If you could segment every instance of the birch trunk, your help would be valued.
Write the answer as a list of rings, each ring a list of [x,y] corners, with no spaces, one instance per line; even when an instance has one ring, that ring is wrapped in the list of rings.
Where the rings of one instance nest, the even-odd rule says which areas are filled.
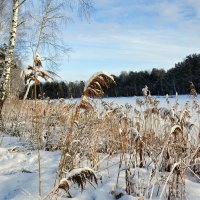
[[[19,0],[13,0],[13,6],[12,21],[11,28],[9,45],[8,50],[7,56],[4,65],[4,69],[0,82],[0,125],[2,130],[2,110],[3,104],[6,98],[6,91],[9,83],[11,67],[13,58],[13,54],[15,45],[17,28],[18,21],[19,5]]]

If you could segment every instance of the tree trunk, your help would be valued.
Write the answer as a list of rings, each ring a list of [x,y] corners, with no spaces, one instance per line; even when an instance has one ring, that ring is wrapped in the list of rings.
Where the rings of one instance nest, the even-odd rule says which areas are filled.
[[[1,77],[0,84],[0,123],[2,126],[2,110],[3,104],[6,98],[6,91],[9,83],[11,67],[13,58],[13,54],[15,45],[16,35],[18,21],[19,5],[19,0],[13,0],[13,6],[12,21],[11,28],[9,45],[6,59],[5,60],[4,68],[3,73]]]

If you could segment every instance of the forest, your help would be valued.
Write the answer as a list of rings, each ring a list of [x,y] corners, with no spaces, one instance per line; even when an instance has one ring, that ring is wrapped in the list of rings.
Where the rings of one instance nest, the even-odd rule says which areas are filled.
[[[114,86],[105,90],[105,96],[110,97],[118,97],[122,96],[126,97],[131,96],[142,96],[142,89],[146,84],[153,95],[163,95],[167,94],[172,95],[176,93],[181,94],[188,94],[190,90],[190,82],[193,82],[198,93],[199,92],[200,82],[200,54],[192,54],[187,56],[182,62],[176,63],[174,67],[168,70],[154,68],[150,71],[138,71],[140,72],[132,71],[127,72],[123,70],[120,75],[113,75],[116,83]],[[38,98],[45,98],[49,97],[50,99],[67,98],[77,98],[81,97],[84,89],[85,83],[84,81],[68,82],[57,82],[48,82],[42,83],[38,85],[37,90]],[[34,91],[32,87],[28,97],[32,99]]]

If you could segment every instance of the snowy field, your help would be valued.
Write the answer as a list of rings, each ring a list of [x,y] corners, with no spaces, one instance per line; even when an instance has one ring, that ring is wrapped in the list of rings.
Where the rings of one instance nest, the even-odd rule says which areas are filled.
[[[138,97],[111,97],[107,98],[104,98],[103,101],[109,102],[113,102],[113,103],[121,105],[125,105],[127,103],[133,106],[134,108],[136,105],[136,98]],[[187,101],[192,101],[191,97],[188,95],[178,95],[178,99],[180,106],[179,104],[180,109],[182,109]],[[160,103],[159,102],[159,107],[169,107],[169,106],[166,101],[166,96],[152,96],[153,98],[157,98]],[[175,95],[171,95],[170,97],[169,95],[170,106],[176,105],[175,104],[176,100],[176,96]],[[70,99],[65,100],[68,102],[72,101],[75,102],[79,102],[80,100],[80,98],[76,98],[78,99]],[[198,101],[200,101],[200,95],[198,95],[197,98]],[[140,97],[138,98],[142,98],[144,97]]]
[[[4,137],[3,145],[0,149],[0,200],[34,200],[38,199],[38,172],[37,151],[15,152],[9,152],[14,148],[18,147],[26,143],[21,143],[18,139],[9,137]],[[114,166],[109,170],[106,169],[102,171],[102,182],[97,183],[99,188],[95,189],[90,185],[88,185],[86,190],[82,192],[73,191],[72,193],[75,197],[71,199],[78,200],[114,200],[113,195],[110,194],[114,187],[116,182],[116,174],[117,174],[119,158],[114,158],[108,164]],[[42,169],[42,183],[43,195],[44,195],[51,191],[54,183],[56,171],[60,157],[60,152],[47,152],[41,151]],[[191,180],[186,180],[186,185],[188,197],[189,200],[200,200],[200,184],[196,183]],[[119,199],[123,200],[134,200],[139,199],[128,195],[125,195]],[[123,178],[124,174],[123,173],[119,179],[120,185],[123,187],[125,183]],[[141,169],[141,174],[145,175],[146,171]],[[159,199],[158,197],[153,199]]]
[[[38,168],[37,151],[28,150],[26,141],[21,140],[18,138],[5,135],[0,138],[2,140],[0,148],[0,200],[31,200],[38,199]],[[120,189],[117,195],[112,195],[112,190],[114,189],[116,182],[116,176],[118,169],[119,157],[115,156],[107,163],[103,163],[102,170],[98,173],[98,178],[102,177],[97,186],[88,184],[82,194],[79,190],[75,189],[70,190],[74,200],[110,200],[114,199],[127,200],[131,200],[142,199],[126,195],[120,195]],[[58,151],[53,152],[41,151],[42,175],[42,193],[44,198],[49,193],[53,187],[56,175],[58,164],[60,157],[60,152]],[[186,180],[186,188],[187,199],[194,200],[200,200],[200,184],[195,181],[191,178]],[[135,106],[135,97],[105,98],[104,101],[111,101],[116,104],[123,104],[128,103]],[[184,106],[187,100],[191,101],[188,95],[181,95],[179,99],[180,108]],[[119,182],[120,188],[125,188],[124,172],[122,172],[119,177]],[[166,107],[168,106],[164,97],[157,97],[161,105]],[[136,172],[140,170],[140,174],[145,180],[146,169],[135,168]],[[169,99],[172,106],[175,104],[175,97],[170,97]],[[152,199],[160,199],[158,197]],[[113,166],[108,168],[107,166]]]

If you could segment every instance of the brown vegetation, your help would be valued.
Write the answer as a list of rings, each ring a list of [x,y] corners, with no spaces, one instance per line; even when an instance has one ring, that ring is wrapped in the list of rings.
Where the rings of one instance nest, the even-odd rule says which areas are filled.
[[[66,101],[63,99],[51,101],[45,100],[37,102],[38,116],[38,127],[40,138],[41,148],[47,151],[62,150],[62,155],[60,165],[58,169],[58,174],[54,192],[47,197],[51,199],[55,195],[59,195],[59,189],[64,189],[70,197],[70,186],[67,181],[75,182],[83,191],[86,183],[95,180],[102,169],[102,162],[106,160],[108,162],[114,157],[120,157],[118,174],[116,174],[116,183],[114,191],[119,187],[118,177],[125,170],[124,178],[126,183],[126,187],[124,192],[134,196],[150,198],[157,196],[166,199],[184,199],[186,195],[186,186],[185,181],[187,177],[192,176],[198,181],[200,180],[199,155],[200,157],[199,134],[199,121],[193,123],[194,117],[198,119],[199,113],[199,105],[194,94],[191,98],[191,102],[187,102],[183,108],[178,107],[178,95],[174,106],[170,101],[168,96],[166,100],[169,107],[165,108],[159,107],[159,100],[151,97],[149,92],[145,93],[145,99],[137,98],[135,108],[128,104],[121,106],[100,100],[96,101],[89,97],[101,95],[100,88],[96,81],[91,81],[85,89],[85,93],[80,101]],[[34,102],[30,100],[21,101],[15,98],[10,98],[6,102],[3,108],[3,117],[6,128],[6,130],[16,136],[26,138],[30,143],[28,148],[36,149],[35,120],[35,111]],[[73,171],[80,168],[85,169],[85,167],[93,169],[91,173],[81,171],[74,176],[70,176]],[[142,168],[147,171],[147,177],[142,179]],[[111,83],[112,79],[106,78],[107,82]],[[116,195],[116,192],[111,191]]]

